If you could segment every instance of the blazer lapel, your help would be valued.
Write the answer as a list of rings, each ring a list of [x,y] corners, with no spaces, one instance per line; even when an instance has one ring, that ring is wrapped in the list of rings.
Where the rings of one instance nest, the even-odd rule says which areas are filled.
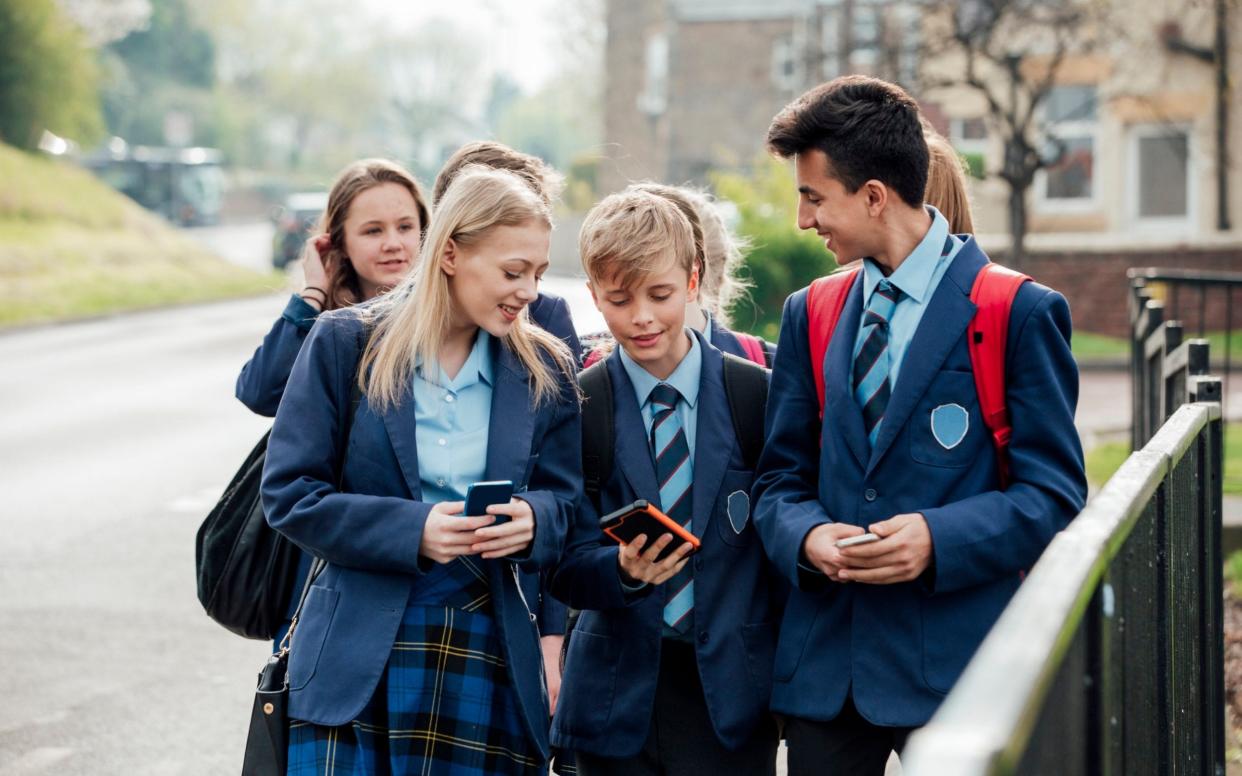
[[[411,376],[397,406],[385,412],[382,417],[387,435],[413,499],[417,500],[421,499],[421,480],[418,462],[416,434],[416,409]]]
[[[488,446],[485,475],[488,480],[510,480],[518,484],[525,473],[532,449],[534,413],[531,409],[531,393],[527,371],[514,354],[493,337],[492,343],[494,383],[488,437]]]
[[[904,426],[918,401],[929,387],[951,350],[962,337],[977,308],[968,297],[975,276],[986,259],[971,239],[956,255],[937,288],[924,313],[904,358],[867,468],[868,472],[873,470]]]
[[[692,512],[692,534],[702,536],[709,522],[733,449],[737,443],[734,437],[733,426],[723,382],[723,359],[721,353],[700,338],[702,357],[702,372],[698,401],[695,446],[693,453]]]
[[[659,504],[659,489],[643,421],[632,384],[625,372],[618,354],[614,353],[608,357],[606,364],[612,387],[614,408],[616,449],[614,459],[614,467],[619,468],[638,498],[646,499],[654,504]]]
[[[825,408],[821,441],[831,433],[839,432],[861,467],[865,467],[871,452],[859,405],[852,395],[852,353],[861,320],[863,288],[861,277],[854,281],[829,347],[823,365],[812,364],[812,368],[823,368],[825,372]]]

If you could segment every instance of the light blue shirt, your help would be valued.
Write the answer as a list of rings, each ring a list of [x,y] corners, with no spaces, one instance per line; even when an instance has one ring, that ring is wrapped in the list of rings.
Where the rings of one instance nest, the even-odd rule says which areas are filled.
[[[467,486],[484,479],[493,388],[493,362],[488,334],[480,329],[469,355],[455,378],[449,379],[441,369],[425,375],[421,362],[415,368],[414,391],[417,452],[422,490],[422,502],[464,501]]]
[[[889,325],[890,390],[895,388],[900,368],[909,345],[918,328],[926,308],[948,268],[964,243],[959,238],[949,235],[949,226],[943,214],[928,204],[926,208],[933,220],[928,232],[912,252],[887,279],[903,293],[895,307]],[[870,259],[865,259],[863,273],[863,316],[877,285],[884,277],[879,265]],[[861,325],[853,352],[857,353],[864,333]],[[947,237],[953,242],[947,254],[943,253]]]
[[[633,386],[645,427],[645,436],[649,440],[655,412],[649,399],[651,393],[660,382],[667,383],[676,389],[681,396],[675,411],[685,433],[690,455],[690,462],[693,467],[697,418],[697,406],[702,368],[702,353],[698,338],[688,329],[683,329],[684,335],[690,338],[690,350],[666,380],[660,381],[648,372],[628,355],[623,348],[619,348],[622,365]]]

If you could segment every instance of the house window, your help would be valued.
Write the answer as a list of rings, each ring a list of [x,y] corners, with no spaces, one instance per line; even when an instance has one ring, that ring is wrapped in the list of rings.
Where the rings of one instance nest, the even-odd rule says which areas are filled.
[[[1096,197],[1095,175],[1097,119],[1097,94],[1095,85],[1070,85],[1052,87],[1042,106],[1043,122],[1048,139],[1044,152],[1048,165],[1040,174],[1038,189],[1041,209],[1053,211],[1060,209],[1079,209],[1084,206],[1094,206]]]
[[[771,75],[772,83],[780,90],[793,91],[797,85],[797,62],[792,38],[787,36],[774,41],[772,52],[772,68]]]
[[[881,59],[882,24],[880,9],[873,5],[858,3],[852,8],[851,31],[851,67],[873,68]]]
[[[648,37],[645,48],[643,89],[637,100],[639,110],[648,115],[654,117],[662,115],[667,110],[668,96],[669,42],[666,33],[655,33]]]
[[[923,44],[922,14],[919,8],[913,5],[902,5],[895,9],[897,22],[899,29],[899,44],[897,70],[897,78],[900,83],[909,87],[917,84],[919,75],[920,51]]]
[[[1130,189],[1130,211],[1135,222],[1140,225],[1163,226],[1189,223],[1192,209],[1192,167],[1190,163],[1191,140],[1188,128],[1164,125],[1134,127],[1131,132],[1128,158]]]
[[[840,6],[829,6],[822,9],[821,28],[822,62],[822,77],[828,81],[842,74],[844,70],[842,63],[842,31],[841,20],[842,10]]]

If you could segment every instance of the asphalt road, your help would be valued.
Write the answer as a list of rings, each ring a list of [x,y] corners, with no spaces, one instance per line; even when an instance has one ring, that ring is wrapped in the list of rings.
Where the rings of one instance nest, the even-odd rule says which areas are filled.
[[[256,671],[269,652],[265,644],[235,637],[206,618],[195,596],[193,543],[197,527],[269,421],[254,416],[232,397],[235,375],[283,308],[284,297],[270,297],[146,313],[0,335],[0,396],[5,410],[0,415],[0,718],[0,774],[233,774],[239,770]],[[579,280],[547,278],[545,289],[568,297],[580,328],[593,331],[600,323]]]

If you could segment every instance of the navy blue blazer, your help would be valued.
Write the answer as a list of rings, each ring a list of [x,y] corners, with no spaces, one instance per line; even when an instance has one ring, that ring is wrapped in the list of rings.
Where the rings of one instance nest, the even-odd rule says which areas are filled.
[[[692,532],[702,539],[702,549],[694,556],[695,598],[692,634],[710,718],[721,744],[733,749],[742,745],[767,713],[779,606],[786,588],[766,558],[750,521],[747,494],[753,481],[734,434],[723,382],[723,355],[696,332],[702,346],[703,362],[697,424],[692,493]],[[627,596],[620,585],[616,545],[602,538],[595,507],[585,497],[568,549],[552,580],[552,593],[583,612],[570,639],[552,737],[555,746],[607,757],[629,757],[638,753],[647,736],[652,716],[661,646],[664,589],[650,588]],[[608,512],[643,498],[658,504],[658,487],[640,408],[617,351],[605,360],[613,388],[616,448],[614,469],[601,490],[601,508]],[[734,508],[742,530],[735,530],[726,512],[729,496],[740,501]]]
[[[307,597],[292,646],[289,668],[291,717],[333,727],[351,721],[371,698],[385,666],[410,592],[428,561],[418,555],[421,533],[432,504],[422,502],[415,430],[415,409],[411,388],[397,408],[378,413],[364,397],[351,427],[341,492],[337,490],[338,430],[349,401],[351,384],[362,343],[362,325],[355,311],[348,309],[321,314],[295,364],[272,430],[262,484],[263,505],[270,524],[305,550],[329,562]],[[537,573],[558,560],[581,494],[580,419],[575,389],[569,376],[563,377],[561,398],[533,409],[527,371],[501,341],[494,340],[495,380],[485,477],[512,480],[537,517],[535,538],[524,560],[486,560],[495,616],[509,674],[531,737],[543,755],[548,756],[548,707],[534,614],[527,605],[538,589]]]
[[[242,368],[235,386],[235,396],[256,414],[274,418],[295,360],[317,316],[313,308],[295,294],[250,359]],[[580,344],[572,322],[568,305],[562,297],[541,293],[528,306],[528,313],[532,321],[565,342],[575,356],[580,352]]]
[[[271,417],[275,415],[295,360],[318,314],[311,306],[294,294],[282,314],[274,324],[250,360],[243,366],[236,383],[235,396],[256,414]],[[576,358],[580,347],[567,302],[562,297],[550,294],[540,294],[529,306],[528,314],[535,323],[564,341]],[[537,594],[540,628],[542,635],[559,635],[564,633],[567,613],[562,603],[541,591]],[[299,578],[303,577],[309,567],[309,560],[302,555],[299,566]],[[290,615],[297,602],[290,601]]]
[[[808,348],[806,290],[797,291],[786,301],[768,405],[766,442],[754,490],[756,527],[777,567],[794,585],[781,627],[774,669],[773,710],[802,718],[825,721],[838,715],[848,693],[865,719],[883,726],[918,726],[927,722],[1019,585],[1020,576],[1084,505],[1086,488],[1081,447],[1073,422],[1078,390],[1077,368],[1070,350],[1071,320],[1063,296],[1037,283],[1024,283],[1012,306],[1006,353],[1007,403],[1013,428],[1009,452],[1013,482],[1002,492],[992,440],[980,414],[965,334],[976,308],[968,297],[975,277],[987,259],[971,237],[955,257],[930,302],[905,357],[874,449],[869,446],[861,415],[850,389],[851,358],[862,309],[860,282],[852,289],[825,358],[826,408],[822,432],[815,422],[818,406]],[[805,534],[818,524],[835,521],[865,526],[900,513],[923,513],[933,538],[933,565],[918,581],[895,585],[839,584],[798,569]],[[939,442],[931,427],[933,410],[954,403],[969,412],[966,434],[957,444]]]

